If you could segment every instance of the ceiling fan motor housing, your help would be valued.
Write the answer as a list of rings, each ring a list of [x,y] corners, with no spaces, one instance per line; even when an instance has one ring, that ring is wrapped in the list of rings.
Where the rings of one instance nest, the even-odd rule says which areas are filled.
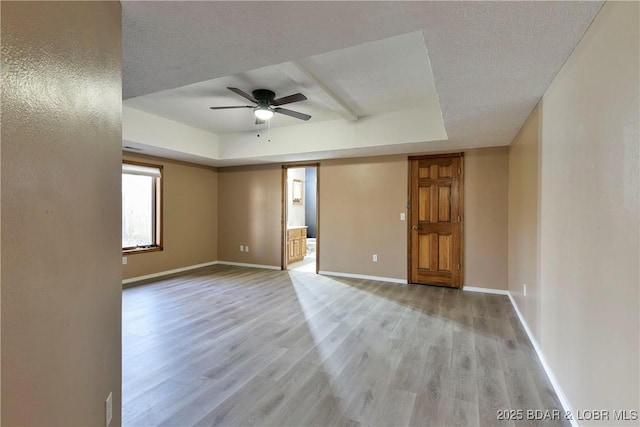
[[[275,92],[265,89],[257,89],[252,92],[253,96],[258,103],[258,107],[269,108],[271,104],[275,98]]]
[[[252,96],[237,88],[232,87],[228,87],[228,89],[246,99],[257,104],[254,106],[244,105],[246,106],[231,106],[211,107],[209,108],[215,110],[245,108],[252,108],[257,118],[256,124],[261,124],[272,117],[274,113],[280,113],[297,119],[306,121],[310,119],[310,115],[280,107],[283,105],[307,100],[307,97],[300,93],[295,94],[275,99],[275,92],[265,89],[257,89],[252,92]]]

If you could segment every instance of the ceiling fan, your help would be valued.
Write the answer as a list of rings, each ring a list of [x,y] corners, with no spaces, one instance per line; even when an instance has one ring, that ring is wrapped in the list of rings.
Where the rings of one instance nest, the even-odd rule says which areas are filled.
[[[275,92],[265,89],[259,89],[252,91],[252,96],[237,88],[231,87],[226,88],[257,105],[209,107],[214,110],[223,109],[250,108],[254,110],[254,114],[256,118],[255,124],[264,124],[267,120],[271,119],[274,113],[278,113],[306,121],[310,119],[310,115],[280,107],[282,105],[307,100],[306,96],[300,93],[295,94],[275,99]]]

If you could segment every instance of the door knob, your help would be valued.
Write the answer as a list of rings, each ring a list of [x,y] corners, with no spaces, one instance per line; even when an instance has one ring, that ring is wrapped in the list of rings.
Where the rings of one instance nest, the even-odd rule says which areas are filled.
[[[418,225],[413,225],[412,228],[414,230],[418,230],[419,229]]]

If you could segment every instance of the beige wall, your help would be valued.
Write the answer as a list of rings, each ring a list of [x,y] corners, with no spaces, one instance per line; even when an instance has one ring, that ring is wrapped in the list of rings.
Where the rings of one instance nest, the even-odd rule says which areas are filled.
[[[113,426],[120,425],[121,387],[121,267],[120,250],[121,70],[121,5],[117,2],[2,2],[2,160],[1,312],[2,425],[93,426],[105,425],[105,398],[113,392]]]
[[[513,242],[534,241],[534,223],[538,222],[537,237],[539,244],[538,266],[533,265],[535,257],[531,249],[525,252],[514,247],[511,254],[512,266],[510,289],[516,294],[521,294],[521,280],[534,280],[536,268],[538,272],[538,289],[524,297],[517,295],[517,304],[525,313],[527,323],[536,329],[536,338],[548,363],[573,409],[640,409],[640,352],[639,301],[640,213],[639,97],[640,89],[639,2],[607,2],[556,78],[512,148],[511,163],[525,166],[528,171],[519,177],[512,166],[512,193],[534,191],[536,168],[539,172],[539,203],[523,198],[510,204]],[[536,138],[540,148],[539,165],[535,164]],[[529,150],[533,157],[526,160],[521,150]],[[638,425],[636,420],[627,425]]]
[[[268,165],[266,166],[239,167],[219,169],[218,214],[218,259],[222,261],[263,265],[281,267],[281,225],[282,201],[281,197],[282,169],[280,165]],[[249,246],[249,252],[239,252],[239,245]]]
[[[407,212],[408,164],[406,155],[368,158],[322,161],[319,173],[320,271],[326,271],[402,279],[406,279],[407,267],[407,221],[400,221],[400,213]],[[372,263],[372,254],[378,254],[378,263]]]
[[[465,286],[504,290],[508,290],[508,185],[509,163],[508,147],[497,147],[464,152],[464,267],[465,271],[464,282]]]
[[[538,333],[537,315],[539,292],[538,280],[539,234],[539,125],[540,125],[538,105],[531,114],[510,146],[509,161],[509,254],[508,258],[509,270],[509,290],[520,310],[528,321],[528,325],[534,334]],[[527,297],[524,296],[524,284],[527,288]]]
[[[400,213],[406,212],[408,181],[408,161],[405,155],[322,161],[319,169],[320,189],[319,199],[320,207],[320,270],[325,271],[407,280],[407,221],[400,221]],[[281,167],[276,165],[236,168],[219,169],[218,260],[225,261],[275,266],[280,266],[281,234]],[[507,204],[508,148],[495,148],[465,152],[465,285],[507,290]],[[239,245],[250,245],[250,253],[239,252]],[[372,262],[372,254],[378,254],[378,263]]]
[[[539,165],[540,143],[539,133],[540,121],[540,106],[536,106],[518,134],[511,144],[509,152],[509,291],[527,321],[529,328],[537,337],[538,329],[538,300],[540,296],[540,288],[538,284],[539,252],[539,226],[540,214],[539,210],[540,202]],[[525,284],[527,288],[527,296],[523,295]]]
[[[163,166],[163,251],[134,254],[127,254],[127,264],[123,266],[123,278],[127,279],[210,262],[217,260],[217,209],[218,173],[214,168],[164,159],[125,153],[122,158]]]
[[[320,177],[320,221],[321,225],[320,270],[327,271],[403,279],[407,280],[407,221],[400,221],[400,213],[406,212],[408,192],[408,161],[406,155],[326,161],[322,162]],[[465,254],[465,286],[471,286],[507,290],[507,237],[508,149],[504,147],[469,151],[465,153],[465,208],[464,250]],[[378,264],[372,262],[372,254],[377,254],[379,258]]]

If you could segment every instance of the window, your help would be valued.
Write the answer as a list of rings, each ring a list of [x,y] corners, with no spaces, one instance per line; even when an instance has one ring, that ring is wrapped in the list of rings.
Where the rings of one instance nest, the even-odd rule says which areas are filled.
[[[162,229],[161,215],[162,177],[162,166],[125,161],[122,166],[122,246],[123,252],[133,253],[162,250],[161,235]]]

